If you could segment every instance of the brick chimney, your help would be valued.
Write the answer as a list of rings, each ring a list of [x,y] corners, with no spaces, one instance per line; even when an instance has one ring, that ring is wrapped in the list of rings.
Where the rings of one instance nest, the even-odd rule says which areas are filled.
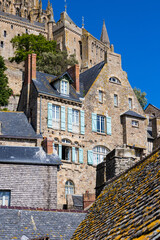
[[[79,92],[80,91],[80,87],[79,84],[80,86],[79,81],[79,64],[78,66],[77,64],[73,66],[68,69],[67,71],[71,77],[74,81],[73,85],[76,90],[76,92]]]
[[[31,84],[32,79],[36,79],[36,54],[29,54],[26,60],[25,65],[25,84]]]
[[[83,209],[86,210],[93,204],[96,199],[95,194],[93,193],[89,193],[89,191],[86,191],[84,195],[83,193]]]
[[[49,155],[53,154],[53,141],[49,139],[45,138],[43,142],[42,141],[42,146],[45,152]]]

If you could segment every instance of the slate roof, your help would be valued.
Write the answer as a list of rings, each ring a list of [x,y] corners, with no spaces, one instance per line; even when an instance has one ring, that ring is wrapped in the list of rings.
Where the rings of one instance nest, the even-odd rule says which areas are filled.
[[[93,239],[118,240],[133,240],[152,239],[156,240],[160,239],[160,150],[158,150],[125,172],[108,183],[90,209],[85,219],[77,229],[71,239],[74,240],[85,239],[89,240]]]
[[[16,21],[17,20],[23,22],[27,24],[31,24],[31,23],[28,19],[20,17],[21,16],[18,16],[4,12],[0,11],[0,16],[9,17],[11,19],[15,20]],[[43,27],[44,29],[45,25],[46,24],[38,22],[34,21],[33,25],[40,26],[38,27]]]
[[[154,138],[152,136],[152,127],[147,127],[147,138],[153,140]]]
[[[36,75],[36,80],[33,80],[33,82],[38,92],[41,93],[53,96],[59,97],[65,99],[72,100],[78,102],[80,102],[79,98],[79,94],[77,94],[75,89],[70,84],[70,94],[68,95],[63,95],[57,91],[54,87],[52,87],[50,83],[55,79],[57,78],[56,76],[40,72],[37,72]]]
[[[80,87],[81,97],[85,97],[83,96],[86,95],[92,85],[96,79],[100,72],[104,66],[105,65],[104,61],[103,61],[82,73],[80,75]]]
[[[73,234],[75,230],[84,218],[87,213],[69,212],[63,212],[63,210],[59,211],[33,211],[10,209],[0,209],[0,239],[7,240],[14,239],[18,239],[18,240],[22,239],[22,235],[26,237],[25,239],[38,239],[44,237],[49,237],[50,240],[69,240]]]
[[[1,128],[2,126],[0,137],[6,136],[15,137],[30,138],[35,139],[43,137],[41,135],[37,135],[34,130],[30,123],[29,123],[27,118],[25,114],[22,112],[1,112],[0,110],[0,121],[2,124]]]
[[[57,156],[59,155],[51,154],[53,155],[48,155],[44,152],[42,148],[38,147],[24,147],[6,146],[0,146],[0,163],[6,163],[21,164],[48,165],[60,165],[61,163],[60,158]]]
[[[129,110],[128,111],[122,114],[121,116],[126,116],[124,115],[129,116],[141,119],[147,119],[145,117],[133,111]]]

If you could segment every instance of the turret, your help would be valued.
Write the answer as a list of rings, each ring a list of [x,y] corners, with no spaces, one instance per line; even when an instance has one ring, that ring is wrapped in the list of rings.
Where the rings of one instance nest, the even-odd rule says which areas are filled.
[[[102,29],[101,38],[100,40],[109,47],[110,47],[110,43],[107,31],[105,23],[105,21],[103,21],[103,25]]]

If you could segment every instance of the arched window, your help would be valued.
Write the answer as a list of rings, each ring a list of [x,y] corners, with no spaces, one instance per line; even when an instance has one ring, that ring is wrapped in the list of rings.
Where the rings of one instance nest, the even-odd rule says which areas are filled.
[[[120,80],[115,77],[111,77],[109,80],[110,82],[118,84],[121,84],[121,82],[119,81]]]
[[[65,196],[69,195],[73,195],[74,193],[74,184],[71,180],[67,180],[69,181],[66,181],[65,186]]]
[[[62,139],[62,143],[71,144],[71,141],[67,139]]]
[[[93,164],[96,165],[102,162],[106,155],[110,152],[109,149],[105,148],[107,147],[101,146],[97,146],[93,148]]]

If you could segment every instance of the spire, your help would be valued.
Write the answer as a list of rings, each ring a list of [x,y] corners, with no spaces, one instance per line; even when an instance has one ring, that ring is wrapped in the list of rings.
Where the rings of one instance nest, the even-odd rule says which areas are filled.
[[[102,29],[101,38],[100,40],[105,44],[109,46],[110,46],[110,43],[107,31],[105,23],[105,20],[103,20],[103,25]]]

